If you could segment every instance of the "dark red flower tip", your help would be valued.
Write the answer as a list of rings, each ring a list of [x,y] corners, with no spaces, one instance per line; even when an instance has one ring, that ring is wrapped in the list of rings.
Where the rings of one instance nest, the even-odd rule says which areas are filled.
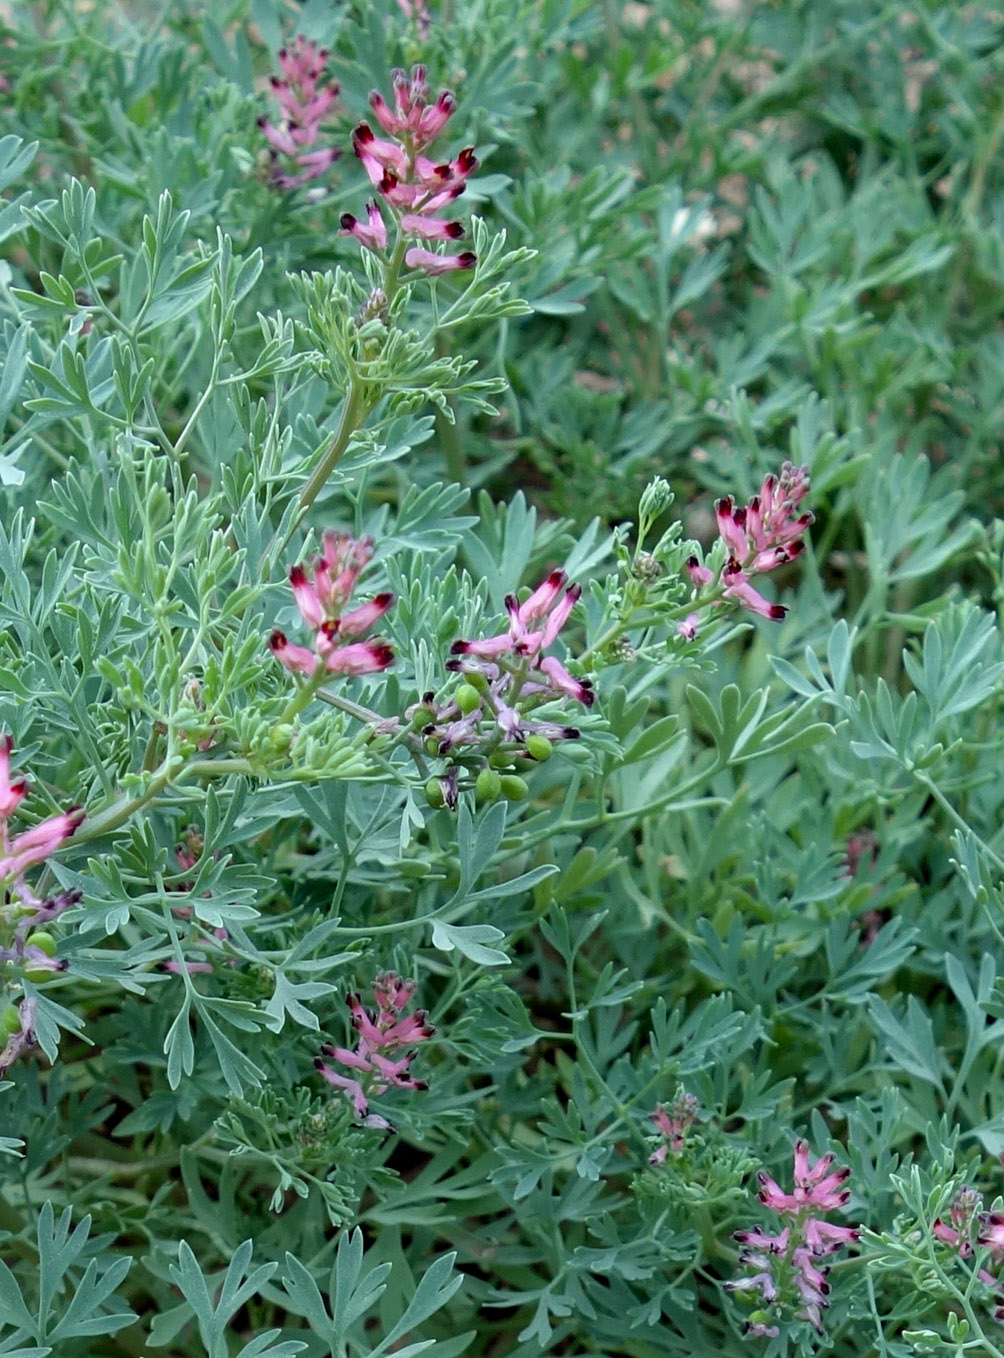
[[[784,619],[788,610],[786,606],[774,604],[770,606],[769,616],[771,620],[779,621]]]
[[[468,653],[471,643],[468,641],[459,639],[451,643],[450,652],[454,656]]]
[[[268,644],[271,650],[275,651],[286,647],[288,643],[286,635],[280,630],[276,629],[271,634]]]
[[[459,239],[464,233],[464,227],[462,223],[458,221],[453,221],[445,224],[446,235],[451,239]]]
[[[457,158],[457,165],[460,172],[467,174],[471,172],[477,167],[478,163],[473,147],[467,147],[460,151]]]
[[[375,135],[370,127],[366,122],[361,122],[354,130],[352,134],[353,146],[366,145],[375,139]]]
[[[341,215],[339,219],[339,224],[342,230],[349,231],[356,225],[357,219],[351,214],[346,212]]]
[[[458,262],[457,267],[460,269],[469,269],[474,267],[477,262],[477,255],[473,252],[462,252],[457,258]]]
[[[386,668],[392,665],[395,660],[395,654],[391,646],[385,643],[370,643],[371,647],[371,654],[375,663],[382,668]]]
[[[306,574],[302,565],[294,565],[289,572],[289,582],[295,589],[307,584],[307,579]]]

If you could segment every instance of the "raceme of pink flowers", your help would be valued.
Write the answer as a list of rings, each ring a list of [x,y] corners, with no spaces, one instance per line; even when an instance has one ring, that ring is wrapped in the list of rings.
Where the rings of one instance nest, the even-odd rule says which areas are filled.
[[[282,48],[278,54],[281,77],[271,76],[271,89],[281,111],[276,122],[262,116],[258,123],[270,145],[273,165],[272,182],[282,189],[292,189],[323,175],[341,153],[337,148],[320,144],[323,121],[337,99],[339,88],[335,83],[323,84],[322,79],[328,52],[300,35],[291,46]]]
[[[435,1033],[425,1010],[419,1009],[405,1016],[404,1012],[416,990],[415,982],[402,980],[395,972],[377,976],[371,987],[376,1006],[375,1013],[366,1010],[358,993],[349,994],[346,999],[356,1037],[355,1049],[326,1043],[321,1053],[353,1071],[354,1075],[346,1075],[330,1066],[321,1058],[315,1059],[315,1067],[326,1081],[349,1098],[356,1114],[368,1126],[388,1130],[391,1124],[380,1115],[369,1111],[369,1100],[393,1087],[424,1091],[426,1083],[411,1076],[410,1065],[416,1054],[411,1048],[429,1039]]]
[[[6,735],[0,738],[0,875],[4,890],[35,912],[46,909],[46,903],[36,898],[23,877],[27,870],[44,862],[72,835],[85,818],[85,814],[77,805],[48,818],[35,826],[12,837],[8,822],[28,792],[29,782],[23,775],[11,776],[10,761],[13,748],[12,737]],[[53,916],[50,912],[45,917],[50,920]],[[37,923],[33,915],[31,923]]]
[[[799,1139],[794,1148],[792,1192],[786,1192],[767,1172],[758,1173],[760,1203],[781,1218],[783,1226],[775,1235],[758,1227],[734,1233],[741,1246],[740,1261],[747,1274],[724,1284],[728,1290],[748,1295],[764,1308],[755,1312],[746,1326],[748,1334],[772,1338],[780,1333],[780,1326],[774,1323],[782,1306],[794,1305],[797,1318],[807,1320],[820,1335],[824,1331],[822,1316],[829,1303],[828,1267],[816,1261],[859,1239],[860,1230],[823,1220],[822,1214],[844,1207],[851,1196],[847,1185],[850,1169],[834,1169],[832,1153],[811,1162],[808,1142]]]
[[[446,669],[479,678],[482,696],[472,711],[462,711],[453,699],[437,706],[433,694],[425,695],[419,707],[427,709],[432,720],[423,728],[423,735],[436,742],[441,756],[458,746],[483,744],[490,728],[506,742],[525,743],[530,736],[541,736],[550,741],[579,738],[579,730],[560,722],[533,719],[529,714],[543,703],[571,698],[587,707],[592,705],[595,696],[590,681],[575,678],[557,658],[545,654],[567,621],[582,591],[578,584],[569,585],[566,573],[553,571],[521,605],[512,593],[504,600],[510,623],[503,633],[484,639],[454,641]]]
[[[10,821],[29,791],[29,782],[22,774],[11,772],[12,737],[0,736],[0,881],[9,923],[16,919],[9,946],[0,948],[0,962],[23,974],[25,969],[58,973],[67,969],[67,961],[53,957],[32,941],[32,931],[53,920],[82,899],[82,893],[76,889],[63,890],[43,899],[37,896],[25,877],[26,871],[45,862],[75,831],[84,819],[84,812],[76,806],[48,818],[30,829],[11,835]],[[9,1037],[0,1054],[0,1075],[35,1043],[35,999],[25,995],[18,1007],[20,1029]]]
[[[360,573],[372,557],[375,542],[369,537],[357,539],[346,533],[327,532],[323,538],[323,551],[313,562],[311,574],[300,564],[291,569],[289,579],[302,620],[313,635],[313,648],[291,643],[283,632],[277,630],[272,633],[269,644],[272,653],[287,670],[310,677],[319,671],[334,675],[359,675],[381,671],[393,663],[394,653],[380,638],[358,639],[387,612],[393,601],[393,594],[383,593],[354,609],[344,611]]]
[[[356,238],[364,248],[383,254],[388,247],[388,231],[383,208],[388,211],[404,236],[418,240],[405,251],[404,264],[432,275],[472,268],[477,256],[469,251],[447,255],[427,248],[429,243],[457,240],[465,233],[462,223],[437,216],[465,191],[467,181],[478,164],[471,147],[462,149],[453,160],[437,162],[424,153],[445,128],[457,105],[453,95],[445,90],[430,104],[426,67],[416,64],[409,75],[402,70],[393,71],[393,108],[377,90],[370,94],[370,106],[386,138],[378,137],[368,123],[362,122],[353,133],[353,148],[385,208],[377,200],[367,204],[365,223],[347,213],[340,218],[343,232]]]
[[[804,549],[803,533],[813,521],[812,513],[799,508],[810,488],[809,468],[785,462],[778,477],[772,474],[765,477],[760,490],[746,506],[736,507],[731,495],[718,500],[715,507],[719,536],[725,545],[728,555],[721,577],[723,597],[734,599],[751,612],[772,620],[782,620],[788,609],[765,599],[752,584],[750,577],[768,572],[796,558]],[[688,559],[687,568],[693,584],[699,589],[715,583],[714,573],[693,556]]]

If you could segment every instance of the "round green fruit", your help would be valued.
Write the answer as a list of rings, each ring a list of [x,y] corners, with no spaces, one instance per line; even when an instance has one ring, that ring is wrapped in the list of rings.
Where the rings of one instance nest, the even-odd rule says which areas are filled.
[[[0,1014],[0,1035],[13,1036],[21,1031],[21,1021],[18,1007],[10,1002]]]
[[[442,809],[445,804],[445,797],[443,793],[440,780],[434,777],[428,780],[425,785],[425,793],[428,804],[434,809]]]
[[[502,792],[502,780],[499,774],[493,769],[483,769],[478,775],[475,786],[475,797],[478,805],[496,800]]]
[[[523,800],[528,794],[529,789],[527,783],[521,776],[511,775],[504,775],[500,778],[501,792],[508,800]]]
[[[476,688],[468,683],[462,683],[457,691],[455,697],[462,713],[468,715],[477,710],[481,703],[481,696]]]
[[[539,734],[530,734],[526,740],[526,749],[531,758],[538,762],[542,762],[550,758],[553,752],[553,743],[546,737]]]
[[[30,945],[40,949],[47,957],[54,957],[56,952],[56,941],[53,935],[46,931],[34,931],[27,940]]]

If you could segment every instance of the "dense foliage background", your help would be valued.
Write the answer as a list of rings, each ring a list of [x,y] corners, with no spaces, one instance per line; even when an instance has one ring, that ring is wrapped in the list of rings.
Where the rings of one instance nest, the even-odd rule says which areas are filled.
[[[80,805],[87,819],[28,879],[58,915],[25,940],[21,875],[8,856],[1,936],[3,1023],[17,1051],[0,1090],[0,1355],[117,1355],[655,1355],[1004,1353],[999,1290],[1004,1176],[1002,739],[1004,566],[1004,81],[1004,17],[987,5],[865,0],[427,0],[110,4],[49,0],[3,8],[0,263],[0,725],[32,787],[11,831]],[[567,694],[550,717],[582,731],[545,758],[505,760],[508,800],[462,761],[455,810],[449,758],[393,724],[427,693],[451,697],[450,644],[505,631],[505,596],[560,567],[584,587],[558,648],[570,675],[596,685],[592,707]],[[395,68],[418,63],[458,100],[440,154],[475,146],[479,164],[455,206],[478,267],[399,280],[339,225],[374,193],[350,137]],[[275,628],[302,640],[286,575],[319,549],[325,529],[375,538],[359,596],[396,595],[379,628],[397,663],[315,694],[268,653]],[[723,569],[714,502],[746,503],[786,458],[812,471],[805,553],[771,575],[783,622],[692,598],[691,553]],[[797,1139],[851,1168],[833,1221],[861,1228],[811,1302],[776,1249],[754,1261],[732,1232],[770,1224],[755,1173],[787,1189]],[[372,1119],[314,1069],[322,1049],[355,1041],[345,1001],[389,971],[410,979],[435,1031],[414,1049],[415,1087],[374,1090]],[[329,49],[325,78],[340,86],[317,143],[343,153],[305,183],[283,186],[262,120],[277,126],[278,51],[298,34]],[[780,1281],[731,1290],[753,1267]]]

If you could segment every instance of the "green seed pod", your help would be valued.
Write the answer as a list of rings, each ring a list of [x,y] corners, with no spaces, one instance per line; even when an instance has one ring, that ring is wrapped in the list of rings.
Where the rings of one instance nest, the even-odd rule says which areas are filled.
[[[477,778],[475,788],[475,797],[478,805],[496,800],[502,792],[502,779],[495,770],[487,768],[481,770]]]
[[[445,804],[445,799],[439,778],[432,777],[425,783],[425,793],[428,804],[434,809],[442,809]]]
[[[536,761],[543,762],[550,758],[553,752],[553,744],[547,737],[539,734],[530,734],[526,740],[526,749],[529,756]]]
[[[508,774],[502,776],[500,780],[502,794],[509,800],[523,800],[528,794],[529,788],[525,780],[517,775]]]
[[[463,714],[469,715],[479,708],[481,703],[481,696],[476,688],[468,683],[462,683],[458,689],[455,696],[458,705]]]
[[[427,753],[434,756],[438,754],[439,750],[439,740],[431,736],[424,741],[424,747]]]
[[[481,694],[487,693],[489,688],[489,682],[487,678],[483,673],[476,672],[465,675],[465,682]]]
[[[0,1014],[0,1035],[13,1036],[21,1031],[21,1022],[18,1007],[10,1002]]]
[[[494,769],[505,770],[510,769],[513,764],[513,758],[511,754],[500,750],[497,750],[489,756],[488,762],[490,767]]]
[[[56,950],[56,941],[52,934],[46,931],[35,931],[30,936],[28,940],[29,944],[38,948],[48,957],[54,957]]]

